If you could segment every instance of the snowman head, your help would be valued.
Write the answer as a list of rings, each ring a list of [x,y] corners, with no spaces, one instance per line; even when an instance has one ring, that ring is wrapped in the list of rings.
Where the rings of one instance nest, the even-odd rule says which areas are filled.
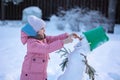
[[[90,52],[90,43],[88,43],[87,39],[85,37],[75,45],[74,48],[78,50],[78,48],[81,52],[86,53]]]

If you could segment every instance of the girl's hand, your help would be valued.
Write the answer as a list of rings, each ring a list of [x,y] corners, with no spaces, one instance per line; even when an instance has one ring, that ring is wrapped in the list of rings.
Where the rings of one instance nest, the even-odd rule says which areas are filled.
[[[72,43],[73,41],[73,40],[69,35],[69,37],[63,40],[64,44]]]
[[[76,34],[77,33],[73,33],[69,35],[71,36],[69,37],[78,38],[80,40],[81,40],[83,39]]]

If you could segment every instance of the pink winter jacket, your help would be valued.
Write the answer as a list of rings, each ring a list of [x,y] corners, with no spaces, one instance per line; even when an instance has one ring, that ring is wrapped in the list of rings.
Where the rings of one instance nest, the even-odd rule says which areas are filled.
[[[38,39],[28,38],[28,36],[23,32],[21,32],[21,40],[23,44],[26,44],[27,42],[27,53],[24,59],[24,61],[22,67],[21,75],[20,80],[47,80],[47,66],[49,57],[49,53],[59,49],[63,47],[63,42],[62,40],[68,37],[68,34],[66,33],[56,36],[52,37],[54,36],[47,36],[45,40],[44,38],[44,41],[36,40]]]

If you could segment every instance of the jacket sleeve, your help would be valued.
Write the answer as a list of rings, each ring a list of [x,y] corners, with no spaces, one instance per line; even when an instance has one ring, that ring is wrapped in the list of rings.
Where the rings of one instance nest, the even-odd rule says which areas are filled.
[[[48,44],[53,42],[54,41],[59,40],[63,40],[67,38],[69,36],[67,35],[69,34],[65,33],[57,36],[47,36],[46,39]]]
[[[28,50],[28,52],[37,53],[50,53],[59,49],[63,47],[63,45],[64,45],[62,40],[57,40],[49,44],[42,44],[37,42],[37,40],[33,39],[30,41],[29,40],[27,44]]]

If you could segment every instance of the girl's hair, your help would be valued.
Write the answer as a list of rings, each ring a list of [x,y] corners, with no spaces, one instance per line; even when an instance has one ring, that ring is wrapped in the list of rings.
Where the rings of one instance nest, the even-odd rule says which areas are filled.
[[[38,34],[35,36],[30,36],[27,38],[34,38],[35,39],[42,40],[46,38],[46,35],[44,33],[44,37]]]

